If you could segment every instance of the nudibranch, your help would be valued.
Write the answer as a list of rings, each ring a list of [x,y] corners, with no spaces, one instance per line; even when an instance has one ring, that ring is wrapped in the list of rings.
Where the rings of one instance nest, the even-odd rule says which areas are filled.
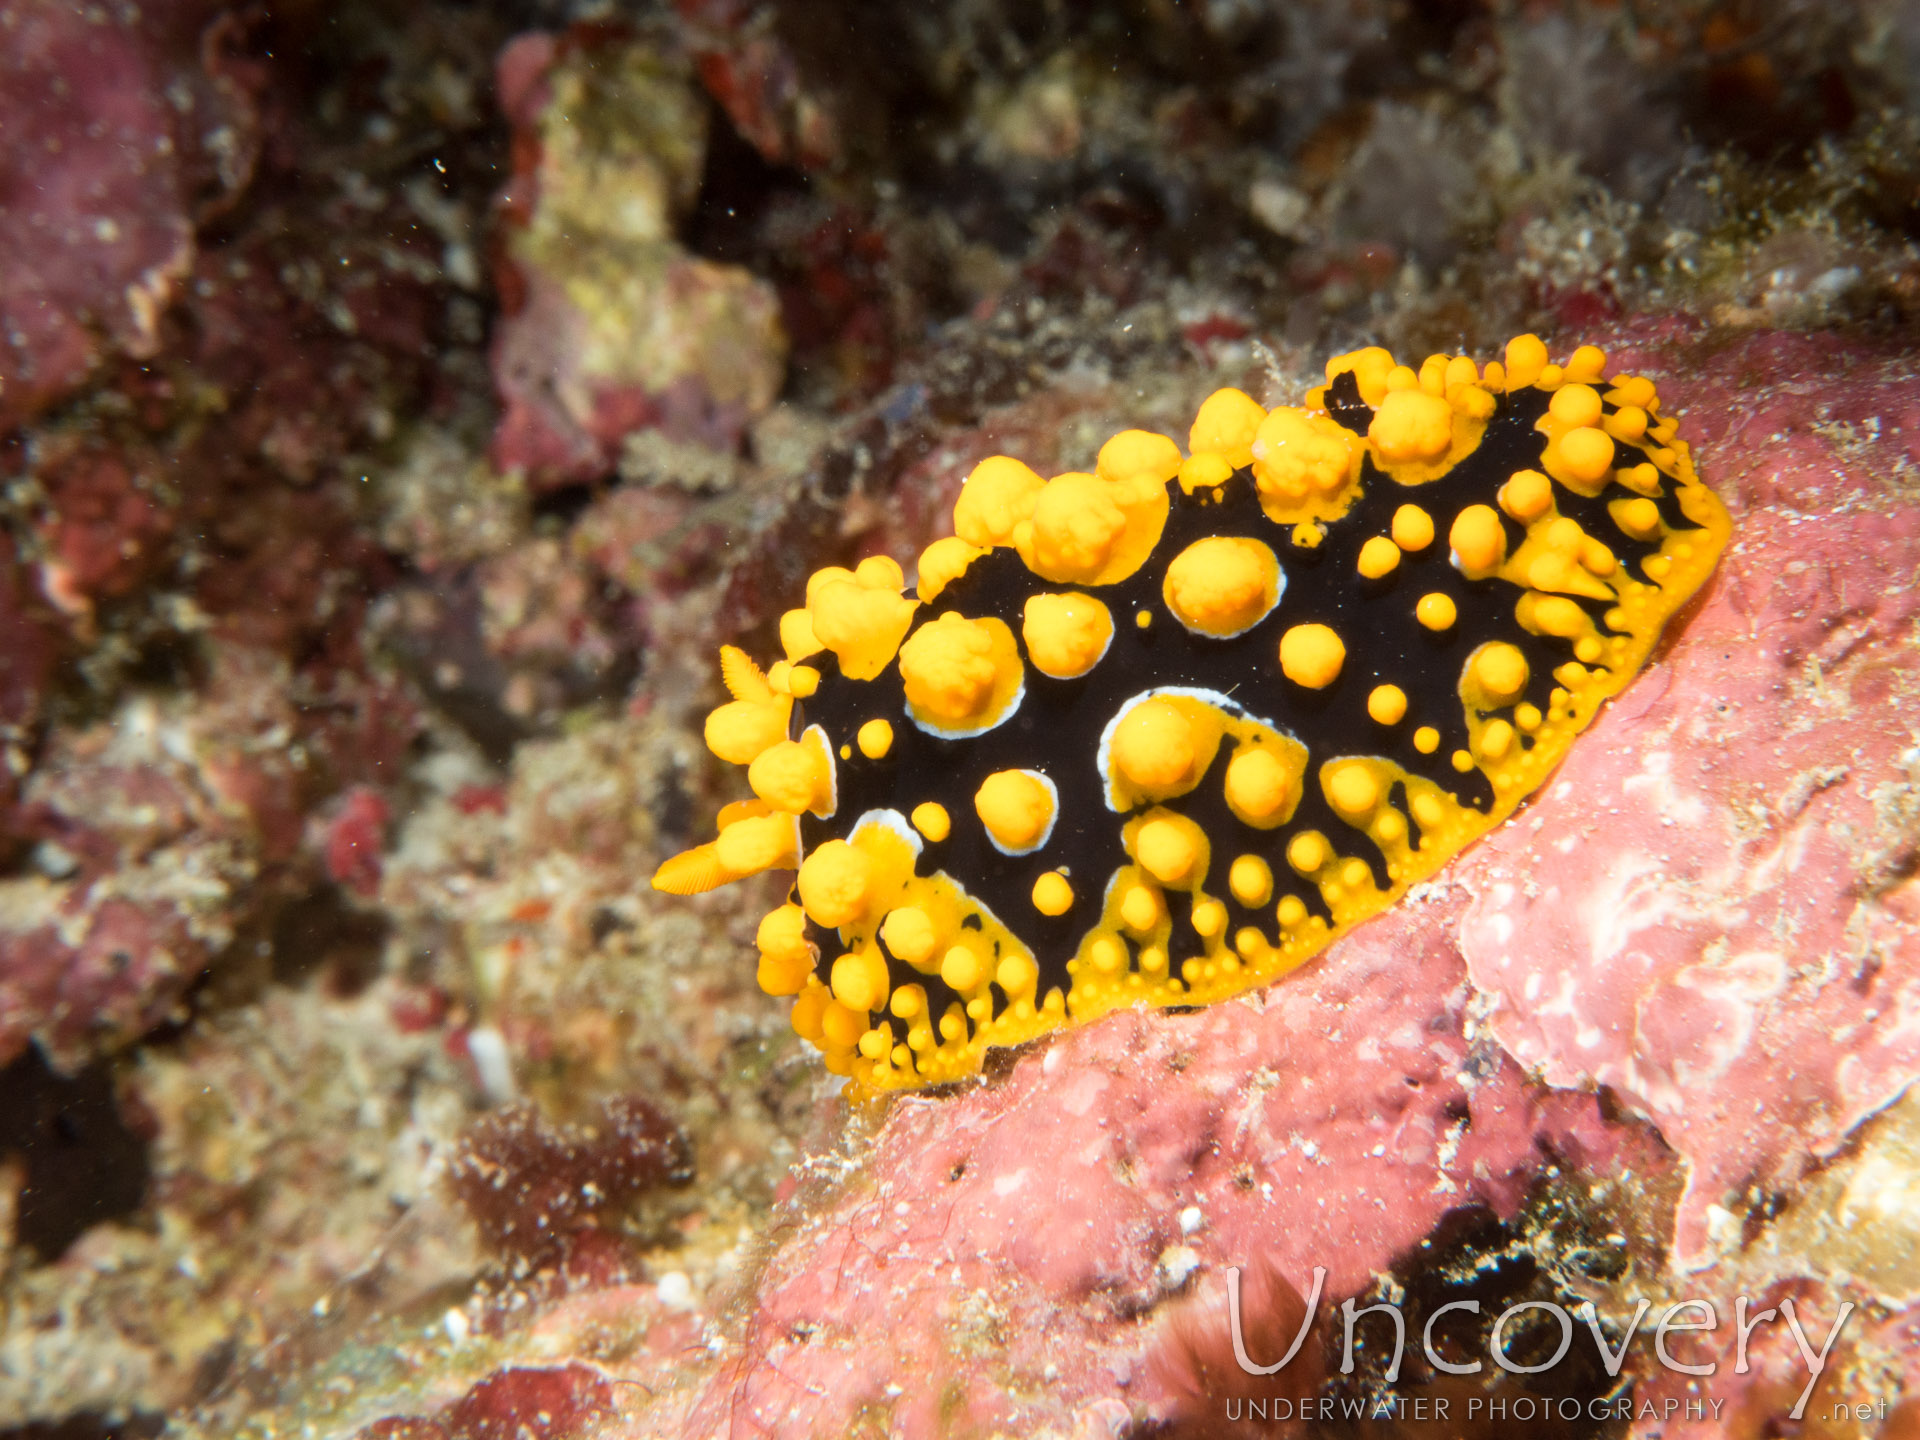
[[[833,1070],[869,1092],[951,1081],[979,1070],[985,1053],[1128,1005],[1202,1005],[1274,980],[1427,877],[1540,786],[1603,701],[1635,676],[1666,623],[1709,576],[1732,531],[1646,377],[1614,374],[1593,345],[1554,365],[1538,337],[1521,335],[1483,369],[1465,356],[1433,355],[1415,371],[1378,347],[1336,357],[1302,406],[1267,409],[1236,388],[1217,391],[1199,407],[1185,455],[1170,437],[1129,429],[1101,447],[1094,471],[1043,478],[1014,458],[984,459],[961,488],[952,528],[919,556],[913,590],[891,558],[820,570],[778,628],[785,657],[764,672],[732,646],[720,658],[731,700],[708,716],[705,740],[720,759],[745,767],[753,797],[721,810],[718,838],[667,861],[653,885],[685,895],[767,870],[797,870],[788,898],[758,924],[758,979]]]

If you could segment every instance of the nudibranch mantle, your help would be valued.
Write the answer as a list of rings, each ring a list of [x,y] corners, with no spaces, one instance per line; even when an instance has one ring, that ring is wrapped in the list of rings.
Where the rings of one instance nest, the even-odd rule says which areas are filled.
[[[1200,407],[1185,453],[1166,436],[1127,430],[1102,446],[1094,472],[1043,478],[1008,456],[982,461],[955,504],[955,532],[921,554],[914,591],[890,558],[819,571],[779,627],[785,657],[764,672],[734,647],[721,652],[730,700],[707,719],[708,746],[747,772],[755,798],[722,809],[719,837],[662,865],[655,888],[685,895],[769,869],[798,870],[787,900],[759,923],[760,985],[792,1000],[792,1026],[863,1091],[925,1086],[977,1073],[986,1052],[1127,1006],[1212,1003],[1274,980],[1430,875],[1539,787],[1598,709],[1643,666],[1664,625],[1707,579],[1731,535],[1727,510],[1699,481],[1650,380],[1606,373],[1605,353],[1584,345],[1558,366],[1530,334],[1482,369],[1466,356],[1431,356],[1416,372],[1376,347],[1335,358],[1302,406],[1267,410],[1239,390],[1219,390]]]

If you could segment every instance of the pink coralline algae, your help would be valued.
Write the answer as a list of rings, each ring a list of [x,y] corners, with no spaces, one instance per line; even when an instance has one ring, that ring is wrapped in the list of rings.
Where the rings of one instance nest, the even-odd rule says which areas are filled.
[[[364,898],[377,893],[382,872],[380,857],[390,813],[385,799],[371,787],[359,786],[346,793],[326,830],[325,861],[330,878]]]
[[[1178,1017],[1132,1012],[1063,1036],[1045,1053],[1022,1058],[1003,1083],[947,1100],[905,1102],[894,1109],[857,1184],[774,1257],[741,1357],[704,1393],[683,1433],[705,1434],[729,1415],[749,1434],[803,1405],[834,1430],[864,1410],[885,1410],[903,1435],[936,1436],[958,1425],[1031,1434],[1128,1385],[1143,1402],[1166,1401],[1143,1358],[1139,1317],[1179,1290],[1193,1271],[1261,1259],[1303,1291],[1324,1265],[1327,1296],[1353,1296],[1456,1206],[1479,1202],[1511,1216],[1549,1153],[1576,1160],[1597,1176],[1642,1150],[1637,1136],[1603,1120],[1592,1097],[1540,1090],[1495,1050],[1470,1040],[1464,968],[1449,936],[1461,903],[1448,898],[1389,912],[1263,995]]]
[[[19,421],[68,391],[91,371],[105,339],[134,354],[150,354],[156,345],[158,313],[191,263],[194,237],[184,206],[171,114],[137,26],[118,21],[92,24],[70,5],[29,0],[4,7],[7,42],[0,72],[0,123],[9,138],[0,166],[0,218],[9,234],[7,262],[0,270],[0,360],[7,383],[0,393],[0,426]]]
[[[239,28],[208,3],[91,9],[49,0],[9,0],[0,10],[8,44],[0,58],[0,130],[9,138],[0,162],[0,226],[8,234],[6,263],[0,273],[0,429],[9,428],[68,395],[110,354],[151,357],[161,346],[160,318],[195,263],[195,221],[220,209],[249,177],[257,144],[254,80],[247,66],[228,54]]]
[[[305,856],[306,813],[330,786],[381,777],[393,763],[395,734],[378,696],[343,681],[312,716],[297,710],[286,667],[272,656],[234,646],[221,649],[204,691],[182,699],[132,698],[107,722],[77,730],[56,729],[22,788],[13,830],[34,864],[0,878],[0,1064],[12,1059],[33,1039],[61,1067],[75,1066],[138,1037],[170,1016],[190,986],[260,907],[328,865],[350,886],[378,875],[380,796],[369,788],[353,789],[343,807],[353,845],[343,844],[338,822],[319,836],[319,856]]]
[[[506,314],[496,333],[493,362],[504,411],[493,440],[495,464],[546,481],[599,478],[615,469],[624,436],[644,428],[727,451],[737,446],[747,422],[771,406],[782,380],[786,346],[772,289],[743,270],[690,255],[671,234],[696,194],[706,139],[706,112],[682,64],[644,45],[582,29],[562,37],[524,35],[503,51],[498,66],[499,101],[516,130],[516,171],[500,202],[509,223],[500,283]]]
[[[1877,430],[1911,468],[1920,442],[1920,395],[1903,360],[1848,357],[1835,341],[1772,338],[1737,347],[1693,380],[1689,424],[1718,483],[1738,499],[1737,538],[1721,576],[1661,667],[1616,702],[1565,765],[1531,819],[1488,839],[1460,875],[1476,897],[1460,933],[1473,983],[1497,1002],[1491,1026],[1509,1053],[1559,1087],[1605,1086],[1651,1118],[1689,1167],[1674,1240],[1674,1263],[1697,1268],[1740,1241],[1746,1219],[1920,1076],[1920,889],[1910,877],[1920,833],[1920,760],[1912,719],[1920,688],[1914,625],[1920,614],[1920,516],[1870,467],[1848,463],[1847,444]],[[1837,369],[1840,382],[1811,393],[1793,377]]]
[[[360,1432],[361,1440],[571,1440],[597,1426],[611,1414],[613,1387],[608,1378],[587,1365],[574,1363],[552,1367],[518,1366],[503,1368],[483,1379],[434,1418],[396,1417],[379,1421]]]

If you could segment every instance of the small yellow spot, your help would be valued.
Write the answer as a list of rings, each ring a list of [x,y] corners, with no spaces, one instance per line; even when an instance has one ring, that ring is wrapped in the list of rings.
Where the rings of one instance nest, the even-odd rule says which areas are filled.
[[[879,1061],[883,1056],[890,1055],[892,1047],[890,1030],[882,1028],[874,1028],[866,1031],[859,1038],[858,1047],[862,1055],[871,1060]]]
[[[1375,687],[1368,696],[1367,707],[1369,715],[1376,722],[1385,725],[1397,724],[1405,716],[1408,706],[1408,700],[1404,691],[1396,685],[1386,684]]]
[[[1451,628],[1457,618],[1457,608],[1452,598],[1441,592],[1430,592],[1422,597],[1416,606],[1416,618],[1421,625],[1430,630],[1439,631]]]
[[[1515,723],[1520,730],[1530,733],[1539,729],[1544,717],[1538,707],[1530,703],[1523,703],[1515,709]]]
[[[1217,901],[1207,900],[1193,907],[1191,922],[1196,933],[1207,941],[1223,933],[1228,918],[1225,907]]]
[[[999,849],[1011,854],[1029,853],[1041,845],[1053,825],[1057,802],[1052,787],[1034,771],[1011,769],[990,774],[975,793],[974,808]]]
[[[842,760],[850,760],[854,749],[851,745],[843,744],[839,750],[839,755]]]
[[[1429,726],[1421,726],[1414,734],[1415,749],[1424,754],[1432,754],[1437,750],[1441,738],[1436,728]]]
[[[1413,798],[1410,806],[1415,820],[1424,830],[1432,830],[1438,827],[1445,818],[1445,809],[1439,797],[1431,792],[1422,792]]]
[[[1126,926],[1137,933],[1143,934],[1152,930],[1166,917],[1157,891],[1145,885],[1133,884],[1121,895],[1120,916]]]
[[[1447,454],[1452,444],[1453,408],[1443,399],[1416,388],[1390,390],[1369,425],[1368,436],[1384,460],[1391,463],[1436,461]]]
[[[1478,747],[1484,757],[1496,761],[1505,756],[1514,742],[1515,734],[1512,726],[1504,720],[1496,719],[1487,724],[1480,736]]]
[[[810,698],[817,690],[820,680],[820,673],[815,667],[804,665],[795,665],[790,667],[787,676],[787,693],[798,699]]]
[[[1039,912],[1052,918],[1064,915],[1073,907],[1074,893],[1068,880],[1057,871],[1049,871],[1036,879],[1032,891],[1032,903]]]
[[[883,758],[891,749],[894,737],[891,723],[883,718],[876,718],[863,724],[857,732],[856,740],[861,753],[869,759]]]
[[[941,961],[940,976],[943,982],[956,991],[964,992],[975,988],[985,976],[985,966],[978,952],[967,946],[953,946],[946,951]]]
[[[1094,938],[1087,948],[1087,955],[1095,970],[1104,975],[1116,974],[1128,966],[1128,952],[1124,944],[1113,935],[1101,935]]]
[[[1329,850],[1324,838],[1316,831],[1305,831],[1293,837],[1288,846],[1287,859],[1290,866],[1299,874],[1308,875],[1318,871],[1328,860]]]
[[[1310,689],[1323,689],[1337,679],[1343,666],[1346,652],[1344,644],[1336,632],[1322,624],[1312,623],[1290,627],[1280,640],[1279,655],[1282,671],[1290,681]]]
[[[1664,555],[1653,555],[1644,560],[1642,567],[1646,575],[1651,579],[1658,581],[1665,579],[1671,571],[1671,563]]]
[[[1030,596],[1023,608],[1022,634],[1030,659],[1043,674],[1060,679],[1076,678],[1090,671],[1106,651],[1114,633],[1113,615],[1105,604],[1094,597],[1079,593],[1045,594]]]
[[[1450,761],[1453,767],[1457,772],[1466,773],[1474,768],[1473,758],[1467,750],[1457,749],[1450,755]]]
[[[1575,642],[1574,653],[1578,660],[1587,664],[1593,664],[1600,660],[1603,654],[1603,644],[1596,635],[1584,635]]]
[[[1276,911],[1276,918],[1280,926],[1287,929],[1292,929],[1304,922],[1308,913],[1305,905],[1297,896],[1288,895],[1279,902]]]
[[[908,964],[921,967],[931,959],[938,941],[937,933],[930,917],[926,911],[916,906],[905,906],[889,911],[880,928],[880,938],[893,956]]]
[[[1559,439],[1560,461],[1567,474],[1577,481],[1594,482],[1606,476],[1613,464],[1615,441],[1599,428],[1585,427],[1569,431]]]
[[[1593,426],[1599,421],[1602,408],[1600,396],[1593,388],[1585,384],[1567,384],[1553,394],[1548,409],[1556,421],[1569,428]]]
[[[1423,550],[1432,543],[1435,535],[1434,523],[1430,514],[1418,505],[1404,503],[1395,510],[1391,526],[1391,534],[1395,545],[1403,551],[1414,552]]]
[[[1514,472],[1499,493],[1501,507],[1513,518],[1523,524],[1529,524],[1546,513],[1553,503],[1551,485],[1547,477],[1538,471],[1529,469]]]
[[[1498,568],[1505,555],[1506,535],[1497,513],[1489,506],[1478,504],[1464,508],[1454,521],[1449,536],[1449,543],[1462,571],[1472,578],[1478,578]]]
[[[1329,801],[1344,818],[1351,819],[1369,814],[1379,801],[1379,786],[1371,770],[1364,763],[1350,762],[1332,769],[1326,778],[1326,788]]]
[[[1362,547],[1357,560],[1357,569],[1362,576],[1371,579],[1381,578],[1391,573],[1400,564],[1401,548],[1392,540],[1379,535],[1368,539]]]
[[[1254,625],[1272,609],[1278,598],[1281,570],[1273,551],[1258,540],[1235,536],[1217,536],[1200,539],[1182,550],[1168,566],[1161,592],[1171,612],[1190,630],[1221,638],[1237,635]]]
[[[951,832],[950,817],[945,807],[935,802],[923,802],[915,807],[909,816],[915,828],[928,840],[937,843],[944,841]]]
[[[1341,868],[1340,877],[1343,884],[1351,891],[1371,882],[1371,871],[1364,861],[1357,859],[1350,859]]]
[[[1229,887],[1236,900],[1246,907],[1264,906],[1270,896],[1272,888],[1272,871],[1266,860],[1256,855],[1246,854],[1236,858],[1229,872]]]
[[[1153,620],[1152,611],[1145,609],[1141,609],[1134,616],[1136,627],[1141,630],[1145,630],[1151,627]]]
[[[1159,882],[1166,885],[1177,885],[1189,880],[1201,858],[1201,851],[1194,836],[1175,821],[1163,818],[1145,821],[1136,836],[1136,857],[1140,865]]]
[[[1475,679],[1495,700],[1513,700],[1525,689],[1530,673],[1526,657],[1517,647],[1505,642],[1495,642],[1480,648],[1473,662]]]
[[[1372,827],[1372,831],[1377,840],[1384,845],[1395,845],[1405,838],[1407,831],[1406,822],[1398,811],[1391,809],[1385,809],[1378,815]]]

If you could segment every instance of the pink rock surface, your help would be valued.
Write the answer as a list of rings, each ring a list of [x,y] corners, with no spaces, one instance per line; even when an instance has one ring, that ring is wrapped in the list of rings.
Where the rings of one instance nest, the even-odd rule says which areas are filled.
[[[0,225],[8,234],[6,263],[0,272],[0,429],[29,416],[82,380],[109,342],[138,355],[153,351],[158,314],[192,260],[194,237],[184,206],[171,112],[147,53],[149,42],[137,19],[104,10],[91,17],[79,7],[51,0],[11,0],[2,9],[7,40],[0,63],[0,129],[9,137],[0,161]]]
[[[729,1416],[742,1434],[839,1433],[863,1410],[891,1415],[894,1434],[1034,1433],[1117,1391],[1153,1408],[1167,1399],[1141,1360],[1155,1333],[1138,1319],[1178,1287],[1182,1244],[1204,1268],[1266,1260],[1306,1290],[1315,1265],[1327,1267],[1327,1296],[1353,1295],[1453,1207],[1478,1201],[1511,1216],[1547,1148],[1602,1175],[1638,1147],[1632,1132],[1603,1122],[1591,1097],[1542,1091],[1494,1050],[1469,1042],[1463,965],[1449,938],[1461,901],[1439,898],[1386,915],[1266,994],[1181,1017],[1134,1013],[1064,1035],[1048,1050],[1022,1057],[1005,1081],[952,1098],[906,1100],[891,1113],[856,1185],[784,1246],[766,1277],[743,1357],[719,1376],[694,1408],[683,1433],[710,1434]],[[783,1424],[805,1406],[807,1424]]]
[[[397,770],[394,749],[406,741],[398,717],[383,712],[380,692],[343,681],[314,716],[302,713],[289,689],[289,669],[270,654],[229,646],[216,649],[205,689],[163,700],[132,698],[109,719],[83,728],[54,727],[21,791],[17,827],[22,843],[37,843],[32,865],[0,875],[0,1066],[36,1040],[56,1065],[71,1069],[140,1036],[167,1018],[195,980],[280,887],[302,888],[326,865],[351,889],[377,882],[384,799],[371,785]],[[315,825],[315,855],[300,854],[308,813],[332,788],[355,781],[333,826]]]
[[[1872,427],[1920,445],[1920,389],[1902,361],[1849,358],[1833,341],[1751,341],[1716,356],[1684,386],[1698,463],[1735,512],[1736,540],[1706,598],[1664,660],[1604,712],[1527,815],[1491,835],[1459,873],[1476,895],[1460,933],[1473,983],[1499,1002],[1491,1024],[1509,1053],[1559,1087],[1607,1086],[1650,1117],[1689,1165],[1674,1238],[1674,1264],[1699,1268],[1740,1237],[1741,1220],[1920,1075],[1920,891],[1907,879],[1920,835],[1920,759],[1911,718],[1920,695],[1920,654],[1912,628],[1920,610],[1920,515],[1870,467],[1847,463],[1846,437]],[[1840,383],[1805,384],[1822,369]]]

